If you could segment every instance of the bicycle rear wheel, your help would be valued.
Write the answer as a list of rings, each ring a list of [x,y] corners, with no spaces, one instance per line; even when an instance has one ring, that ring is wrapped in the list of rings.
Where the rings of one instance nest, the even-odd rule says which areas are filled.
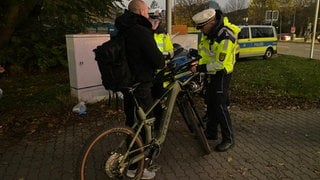
[[[177,103],[179,110],[183,118],[184,119],[186,124],[188,128],[191,133],[194,133],[194,129],[191,124],[189,116],[189,113],[184,112],[186,108],[183,100],[178,100]]]
[[[125,127],[121,127],[119,128],[114,128],[107,130],[105,130],[89,139],[88,143],[84,147],[83,152],[80,157],[78,170],[77,176],[81,176],[77,179],[85,180],[100,179],[133,179],[126,176],[128,167],[131,163],[129,158],[137,154],[143,153],[143,142],[140,137],[135,139],[132,149],[127,149],[130,143],[135,135],[135,133],[132,129]],[[135,165],[136,171],[134,179],[140,179],[143,173],[144,167],[144,158],[141,158]],[[128,157],[124,157],[125,153],[135,151],[135,153]],[[124,166],[120,164],[120,161],[124,162]]]
[[[188,99],[188,97],[184,96],[180,101],[180,112],[182,113],[189,128],[189,129],[192,128],[192,132],[196,133],[196,134],[200,141],[200,143],[205,154],[209,154],[211,153],[211,149],[209,144],[204,133],[204,127],[202,122],[201,121],[201,120],[197,114],[196,110]]]

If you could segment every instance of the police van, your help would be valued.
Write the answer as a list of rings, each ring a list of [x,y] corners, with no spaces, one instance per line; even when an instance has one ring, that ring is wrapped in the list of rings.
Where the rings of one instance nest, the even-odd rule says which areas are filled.
[[[237,58],[244,58],[248,57],[261,56],[265,59],[270,59],[273,55],[277,53],[277,34],[275,29],[274,26],[260,25],[248,25],[244,26],[238,26],[241,28],[241,32],[238,35],[238,41],[239,45],[237,49]]]

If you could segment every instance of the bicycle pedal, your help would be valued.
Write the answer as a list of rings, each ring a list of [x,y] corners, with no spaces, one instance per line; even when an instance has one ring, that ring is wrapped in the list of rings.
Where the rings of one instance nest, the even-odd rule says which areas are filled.
[[[156,165],[155,164],[150,166],[147,168],[148,170],[154,172],[158,171],[161,167],[162,166]]]

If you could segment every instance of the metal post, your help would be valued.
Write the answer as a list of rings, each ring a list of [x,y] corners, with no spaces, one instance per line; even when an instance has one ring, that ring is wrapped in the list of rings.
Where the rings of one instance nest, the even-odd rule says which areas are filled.
[[[282,28],[282,17],[280,13],[280,24],[279,31],[280,35],[279,36],[279,40],[281,40]]]
[[[167,31],[170,35],[172,32],[172,0],[166,0],[166,17],[167,27]]]
[[[317,24],[318,16],[319,6],[319,2],[320,0],[317,0],[317,2],[315,14],[314,26],[313,31],[312,40],[310,54],[310,59],[314,58],[313,57],[314,44],[316,33]]]
[[[295,26],[296,14],[296,8],[295,8],[293,20],[293,26]]]

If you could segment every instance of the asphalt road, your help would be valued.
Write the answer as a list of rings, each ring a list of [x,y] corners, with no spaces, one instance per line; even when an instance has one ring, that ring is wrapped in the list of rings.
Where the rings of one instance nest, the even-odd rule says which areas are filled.
[[[279,41],[278,44],[278,54],[294,55],[296,56],[309,58],[310,57],[311,47],[311,43],[309,42],[305,43],[301,42],[291,42]],[[317,42],[314,44],[313,55],[312,59],[319,59],[320,61],[320,43]]]

